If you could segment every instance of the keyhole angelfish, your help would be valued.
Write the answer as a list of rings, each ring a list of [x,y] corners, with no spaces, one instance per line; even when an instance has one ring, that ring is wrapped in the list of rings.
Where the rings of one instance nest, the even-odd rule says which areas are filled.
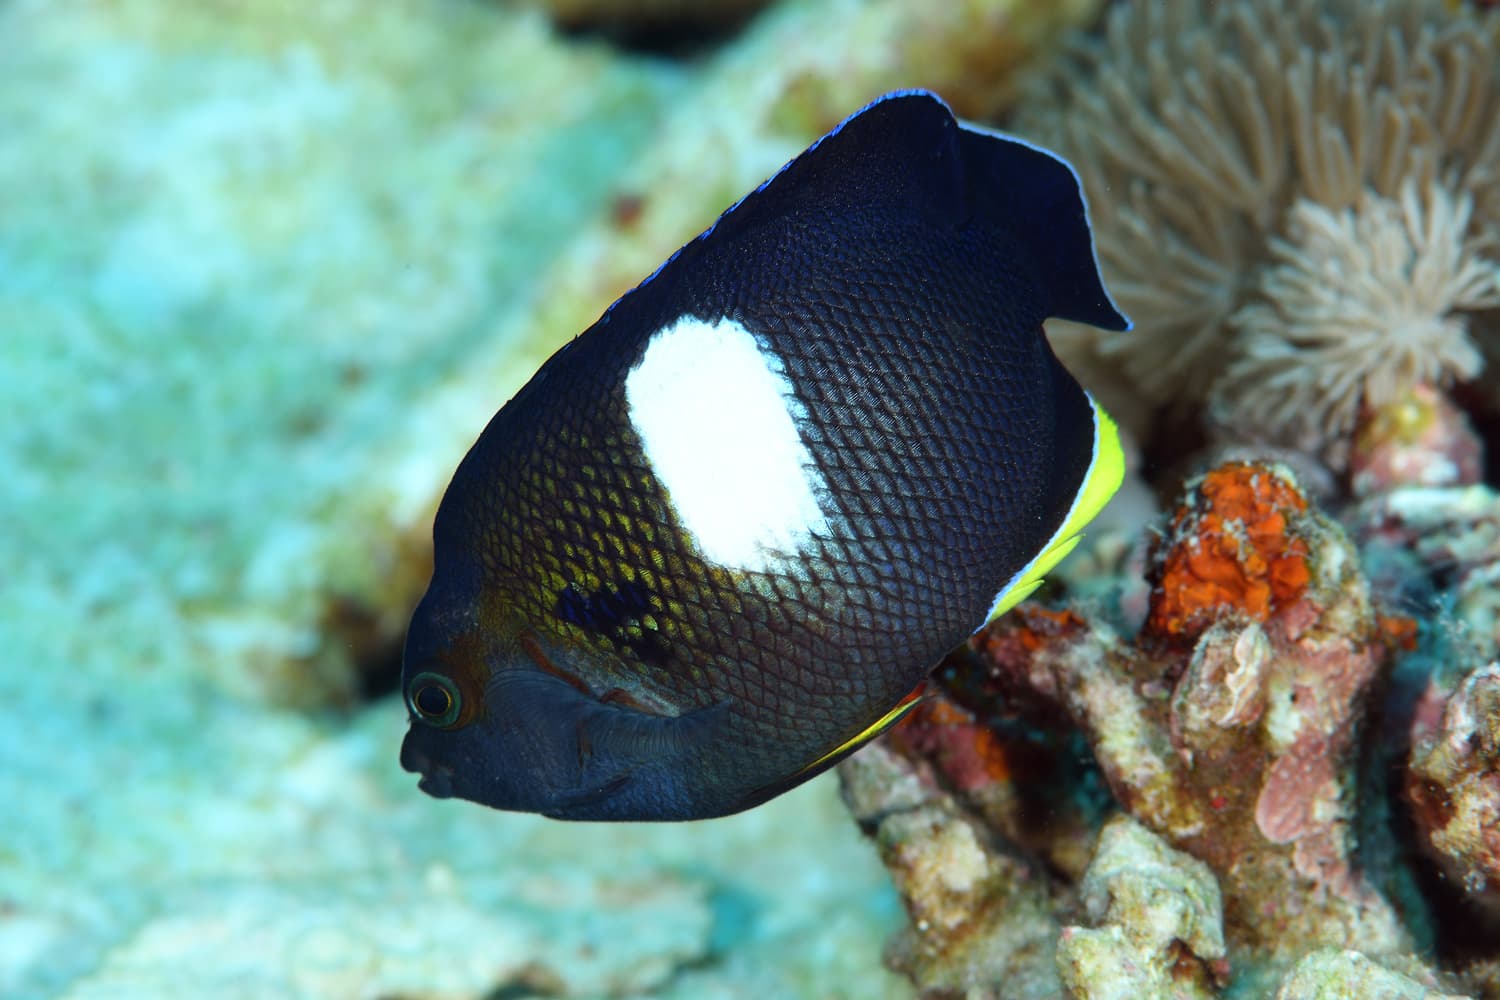
[[[402,683],[411,722],[400,759],[431,795],[579,820],[681,820],[721,816],[754,806],[822,772],[894,723],[943,654],[1034,590],[1118,487],[1124,468],[1115,424],[1052,354],[1041,323],[1054,316],[1119,331],[1129,327],[1101,282],[1080,181],[1065,160],[1035,145],[960,121],[934,93],[899,90],[856,112],[727,211],[560,351],[495,415],[458,468],[436,514],[434,577],[409,626]]]

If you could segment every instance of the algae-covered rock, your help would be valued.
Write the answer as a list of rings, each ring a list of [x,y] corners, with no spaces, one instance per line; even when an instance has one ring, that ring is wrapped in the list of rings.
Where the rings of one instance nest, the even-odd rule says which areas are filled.
[[[1050,910],[1050,889],[1044,871],[990,837],[981,823],[944,789],[932,769],[881,744],[874,744],[840,766],[844,800],[857,821],[874,838],[905,905],[909,924],[887,947],[886,962],[910,977],[922,995],[1037,1000],[1053,996],[1060,987],[1053,959],[1057,927]]]
[[[1492,663],[1464,675],[1452,691],[1430,690],[1417,710],[1410,768],[1406,776],[1405,793],[1424,845],[1441,864],[1454,885],[1493,914],[1500,914],[1500,663]]]
[[[1136,821],[1117,815],[1102,829],[1095,856],[1078,889],[1087,925],[1065,927],[1057,949],[1060,976],[1072,996],[1092,1000],[1137,998],[1171,1000],[1213,997],[1214,968],[1226,957],[1219,888],[1211,871],[1201,861],[1172,848]]]
[[[1397,952],[1408,946],[1408,934],[1389,903],[1370,885],[1355,862],[1353,760],[1372,682],[1385,656],[1369,594],[1349,539],[1330,518],[1310,507],[1288,470],[1228,462],[1191,483],[1158,544],[1148,573],[1154,587],[1145,627],[1135,639],[1124,639],[1102,623],[1025,608],[979,633],[970,643],[981,659],[970,666],[995,676],[995,691],[1009,683],[1062,706],[1088,738],[1101,771],[1121,807],[1172,844],[1207,863],[1219,878],[1224,897],[1226,934],[1236,946],[1292,958],[1311,942]]]
[[[1275,993],[1274,1000],[1345,1000],[1352,997],[1366,997],[1384,1000],[1464,1000],[1459,996],[1442,991],[1430,982],[1430,976],[1417,971],[1415,978],[1386,967],[1355,951],[1324,949],[1309,954],[1288,973]]]

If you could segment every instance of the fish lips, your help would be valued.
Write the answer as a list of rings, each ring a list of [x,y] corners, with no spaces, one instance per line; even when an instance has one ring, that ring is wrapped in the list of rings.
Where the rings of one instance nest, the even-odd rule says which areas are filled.
[[[436,798],[448,798],[454,796],[453,783],[453,770],[449,767],[435,764],[429,755],[417,745],[417,731],[414,729],[408,733],[403,741],[400,756],[400,763],[404,770],[421,775],[418,785],[420,790]]]

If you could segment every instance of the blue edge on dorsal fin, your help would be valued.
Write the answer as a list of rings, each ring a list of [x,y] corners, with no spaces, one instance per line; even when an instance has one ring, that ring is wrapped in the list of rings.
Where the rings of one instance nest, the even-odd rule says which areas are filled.
[[[1076,169],[1060,155],[1019,137],[954,117],[961,134],[998,141],[986,143],[980,157],[995,177],[971,179],[971,193],[988,201],[1025,248],[1037,256],[1037,273],[1043,281],[1047,315],[1123,332],[1134,326],[1105,289],[1093,239],[1087,199]],[[721,213],[714,223],[672,254],[632,289],[605,309],[604,322],[621,301],[648,285],[689,247],[708,239],[718,227],[748,200],[761,193],[787,171],[872,108],[893,100],[916,97],[931,100],[952,115],[951,107],[936,93],[918,87],[887,92],[854,112]],[[1053,165],[1058,169],[1019,169],[1025,160]],[[1034,179],[1036,183],[1010,183],[1016,179]],[[966,167],[977,165],[965,157]]]

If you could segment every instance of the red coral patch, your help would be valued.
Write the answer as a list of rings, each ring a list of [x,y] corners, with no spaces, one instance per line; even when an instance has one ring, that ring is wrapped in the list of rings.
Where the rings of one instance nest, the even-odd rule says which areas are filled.
[[[1291,483],[1264,467],[1246,463],[1229,463],[1205,475],[1173,517],[1168,534],[1170,545],[1158,564],[1146,630],[1155,635],[1176,640],[1192,640],[1216,619],[1231,609],[1263,622],[1279,609],[1300,600],[1309,582],[1308,544],[1288,527],[1291,520],[1307,510],[1307,501]]]
[[[1005,748],[993,730],[979,723],[973,714],[941,695],[933,695],[923,701],[891,731],[890,741],[897,750],[909,757],[924,757],[930,760],[957,791],[971,791],[989,784],[1008,780],[1012,770]]]

